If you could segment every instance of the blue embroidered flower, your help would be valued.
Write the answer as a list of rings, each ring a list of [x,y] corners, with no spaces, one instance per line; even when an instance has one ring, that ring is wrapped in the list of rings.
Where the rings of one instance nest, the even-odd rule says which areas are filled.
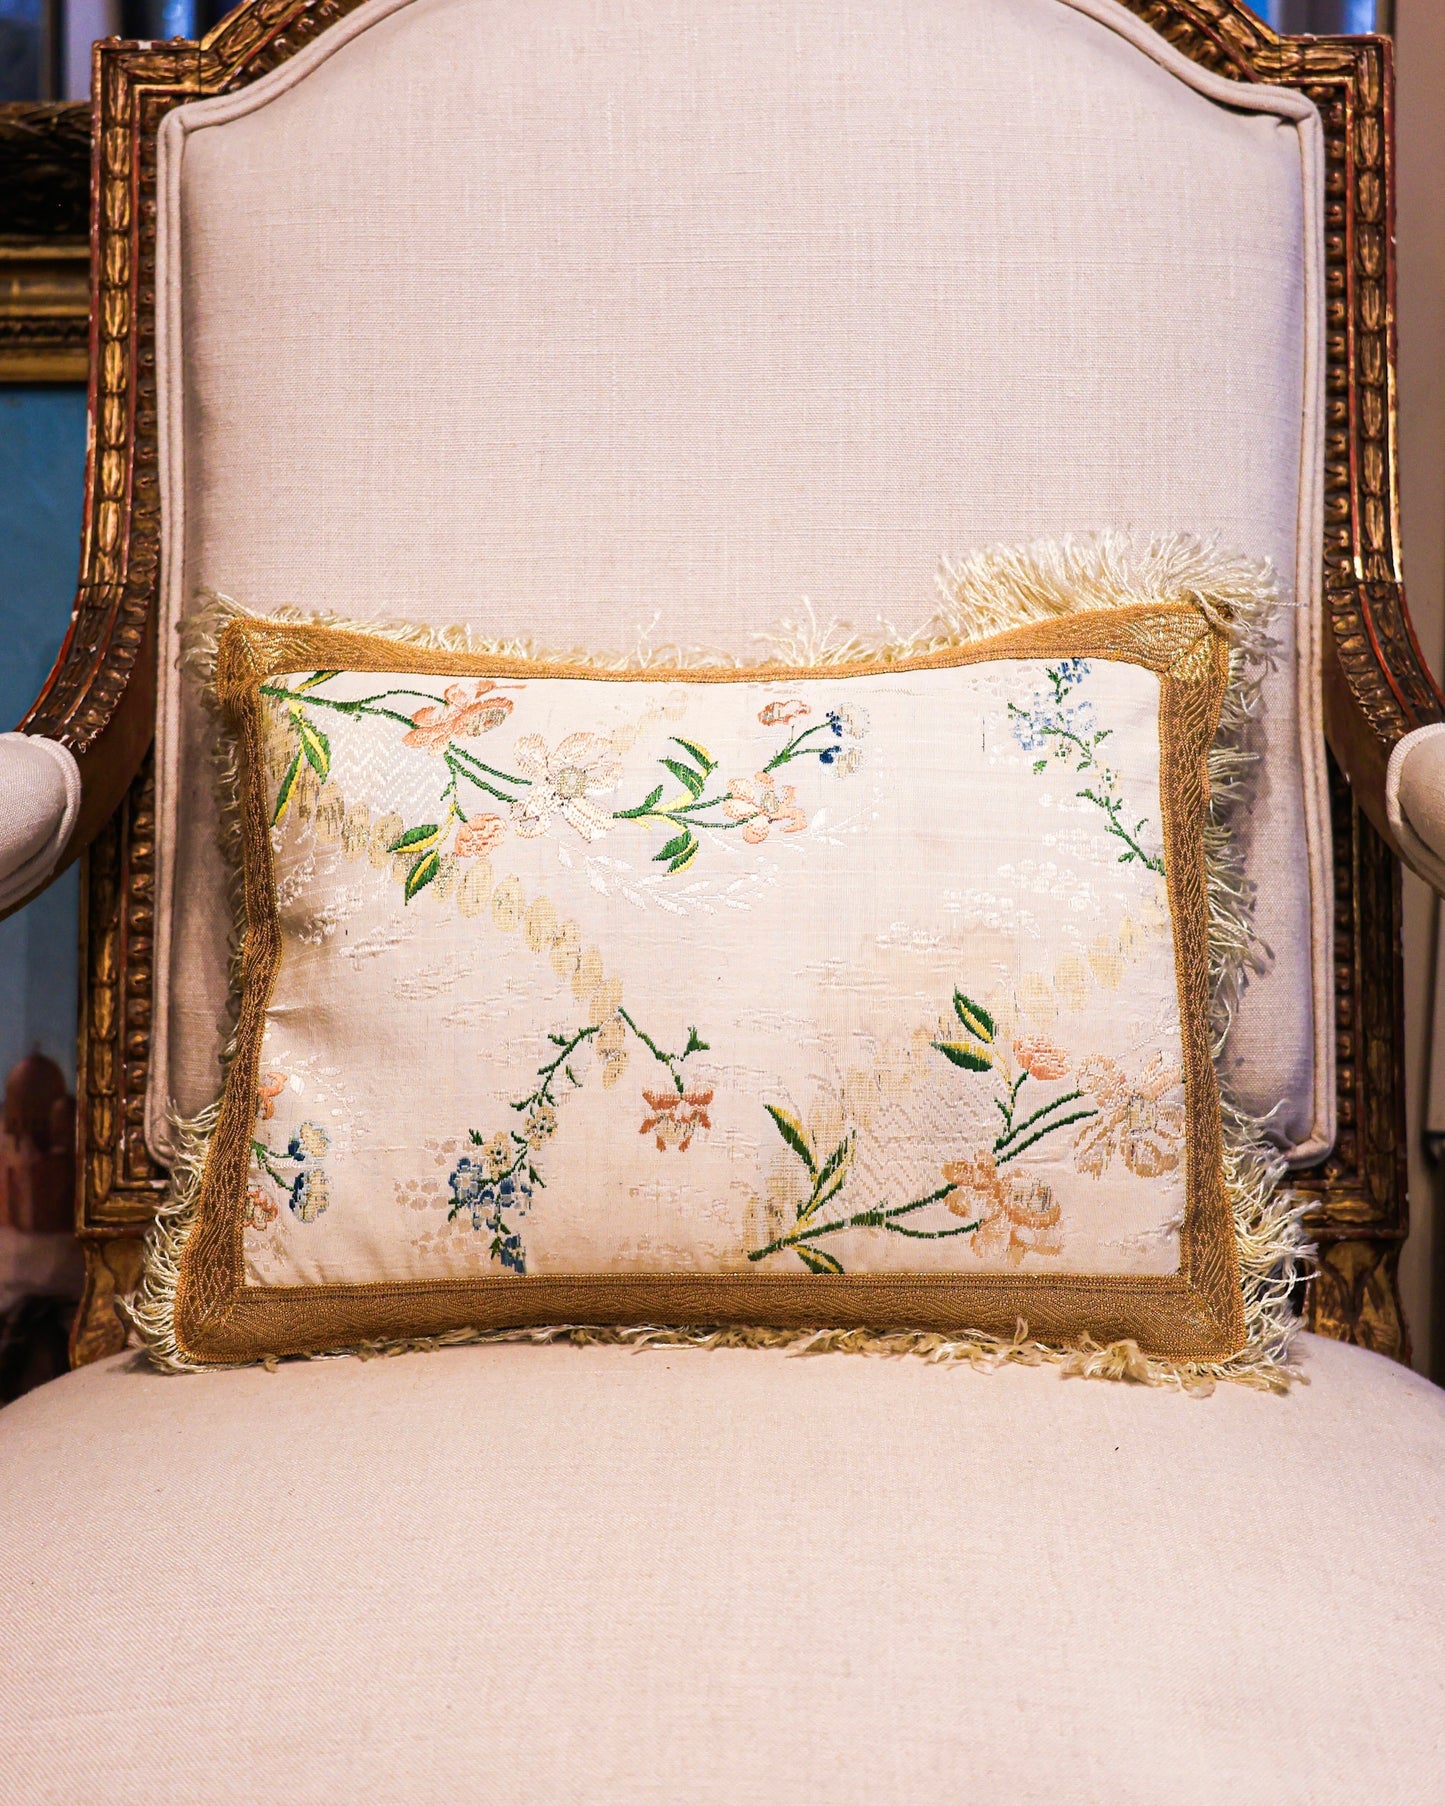
[[[529,1180],[516,1173],[510,1173],[497,1180],[491,1177],[488,1165],[475,1163],[469,1156],[462,1156],[448,1178],[454,1201],[448,1216],[469,1215],[474,1232],[491,1231],[491,1254],[506,1268],[518,1274],[525,1274],[525,1250],[520,1236],[507,1220],[507,1211],[524,1216],[532,1200],[533,1188]]]
[[[292,1182],[289,1204],[294,1215],[303,1223],[311,1223],[329,1207],[330,1200],[328,1179],[324,1171],[318,1167],[308,1167],[297,1173]]]

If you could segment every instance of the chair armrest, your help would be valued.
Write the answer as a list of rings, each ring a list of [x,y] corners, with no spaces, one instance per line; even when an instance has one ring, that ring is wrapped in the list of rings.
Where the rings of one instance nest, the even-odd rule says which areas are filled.
[[[52,739],[18,733],[0,734],[0,909],[10,909],[44,885],[54,873],[71,838],[79,815],[82,795],[81,771],[70,749]]]
[[[1420,727],[1399,740],[1390,755],[1385,782],[1385,801],[1389,825],[1412,867],[1439,893],[1445,896],[1445,721]]]

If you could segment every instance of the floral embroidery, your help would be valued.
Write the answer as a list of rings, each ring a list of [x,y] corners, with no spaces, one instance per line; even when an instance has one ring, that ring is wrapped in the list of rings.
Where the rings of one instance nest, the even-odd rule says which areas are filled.
[[[528,734],[517,742],[514,752],[515,760],[533,788],[513,805],[513,820],[517,833],[528,838],[544,833],[556,813],[588,841],[597,839],[609,829],[612,818],[591,799],[611,792],[620,781],[622,768],[608,741],[590,732],[568,734],[550,754],[542,737]]]
[[[795,833],[806,827],[806,816],[795,800],[795,786],[773,783],[766,772],[759,772],[754,780],[736,779],[730,784],[728,796],[723,805],[724,814],[743,825],[743,840],[756,844],[766,840],[772,826],[778,825],[787,833]]]
[[[327,1132],[316,1123],[303,1122],[288,1141],[284,1155],[278,1155],[255,1137],[251,1144],[253,1167],[261,1180],[271,1182],[299,1221],[310,1224],[328,1208],[331,1201],[329,1180],[321,1161],[330,1144]],[[277,1213],[273,1204],[268,1215],[263,1206],[269,1202],[259,1182],[249,1187],[246,1220],[255,1228],[272,1221]]]
[[[683,757],[665,756],[659,762],[684,787],[681,794],[664,803],[665,786],[659,784],[640,805],[614,812],[614,820],[655,820],[672,831],[672,836],[653,859],[666,865],[670,874],[685,870],[699,853],[698,831],[742,828],[744,840],[754,845],[765,841],[774,824],[793,834],[807,826],[807,817],[795,801],[795,787],[773,781],[772,774],[788,764],[810,758],[845,773],[856,770],[861,761],[861,741],[869,729],[865,711],[853,706],[828,710],[823,721],[792,736],[751,779],[733,779],[721,795],[705,794],[718,766],[707,749],[692,740],[673,735],[671,743]],[[786,725],[812,712],[807,705],[797,701],[766,705],[757,718],[763,726]],[[821,744],[809,744],[819,735],[825,736]]]
[[[688,1090],[682,1070],[689,1057],[709,1049],[692,1026],[681,1054],[668,1054],[641,1028],[616,998],[605,995],[611,987],[599,978],[592,981],[594,1020],[568,1034],[550,1033],[547,1040],[559,1051],[536,1070],[538,1083],[529,1095],[511,1105],[523,1126],[487,1137],[471,1129],[470,1142],[483,1151],[478,1159],[463,1155],[448,1178],[453,1197],[447,1218],[470,1215],[474,1230],[491,1232],[490,1254],[508,1271],[526,1274],[526,1250],[514,1219],[526,1214],[536,1189],[546,1189],[535,1159],[557,1130],[558,1086],[565,1081],[574,1091],[585,1084],[575,1067],[580,1053],[591,1044],[598,1057],[604,1088],[614,1086],[627,1062],[626,1036],[631,1033],[668,1072],[673,1092],[642,1092],[652,1114],[644,1122],[642,1133],[654,1133],[659,1152],[673,1146],[684,1152],[697,1132],[712,1128],[707,1109],[714,1091]]]
[[[257,1084],[258,1113],[260,1120],[272,1120],[275,1113],[275,1099],[286,1089],[287,1079],[284,1074],[269,1073],[262,1075]]]
[[[697,1128],[710,1129],[712,1125],[708,1110],[715,1096],[712,1089],[674,1093],[655,1093],[644,1089],[643,1097],[651,1113],[645,1117],[639,1132],[644,1135],[653,1134],[659,1153],[674,1145],[681,1152],[686,1152]]]
[[[469,698],[463,684],[450,685],[443,691],[444,703],[425,706],[412,714],[413,730],[403,736],[403,743],[421,748],[434,755],[443,755],[454,740],[462,735],[473,736],[501,725],[511,713],[514,705],[509,697],[494,693],[499,686],[489,680],[480,680]]]
[[[1130,830],[1125,819],[1123,802],[1118,792],[1119,774],[1103,762],[1099,751],[1114,730],[1098,726],[1092,703],[1086,697],[1069,698],[1090,673],[1089,661],[1075,657],[1045,668],[1051,694],[1036,697],[1027,710],[1010,701],[1008,707],[1016,742],[1025,753],[1040,753],[1033,766],[1034,773],[1045,772],[1051,758],[1069,766],[1081,777],[1091,774],[1089,783],[1075,795],[1099,808],[1107,818],[1106,832],[1124,845],[1119,864],[1138,862],[1162,876],[1164,868],[1163,856],[1146,853],[1140,839],[1148,833],[1148,820],[1140,818]]]
[[[794,787],[776,782],[771,774],[796,761],[812,759],[843,774],[858,769],[869,724],[865,711],[852,705],[829,708],[821,720],[794,733],[751,779],[735,779],[708,796],[718,762],[698,742],[674,735],[658,763],[682,788],[669,800],[661,783],[639,804],[610,811],[600,804],[622,781],[620,750],[631,744],[635,731],[569,733],[551,750],[540,734],[524,734],[511,750],[511,770],[485,761],[461,742],[495,729],[512,717],[517,705],[505,691],[524,692],[524,684],[502,685],[487,679],[445,686],[441,696],[399,685],[353,700],[322,693],[339,671],[312,672],[292,685],[275,680],[259,686],[274,712],[267,729],[267,762],[278,782],[272,825],[294,808],[302,820],[316,819],[318,832],[353,856],[367,834],[366,818],[348,809],[331,784],[332,744],[313,710],[386,721],[402,727],[401,742],[441,760],[446,773],[435,820],[408,825],[388,814],[371,827],[367,842],[374,864],[394,861],[406,903],[444,876],[449,857],[470,858],[495,851],[510,829],[525,840],[545,834],[558,819],[591,844],[624,822],[656,823],[667,831],[667,841],[653,857],[671,876],[687,868],[700,851],[699,832],[742,829],[744,841],[757,846],[775,825],[795,834],[808,824]],[[766,704],[756,718],[764,727],[788,726],[811,715],[810,705],[796,699]],[[470,813],[479,793],[505,805],[507,812]],[[407,714],[394,704],[419,699],[423,704]]]
[[[502,818],[492,812],[473,817],[459,827],[452,851],[457,857],[468,858],[484,856],[495,850],[505,838],[507,828]]]
[[[1076,1142],[1076,1169],[1100,1178],[1117,1152],[1131,1173],[1152,1179],[1177,1168],[1181,1156],[1186,1123],[1184,1104],[1169,1095],[1182,1087],[1182,1074],[1166,1065],[1158,1054],[1140,1076],[1132,1081],[1112,1058],[1094,1057],[1081,1067],[1080,1080],[1087,1083],[1099,1106],[1098,1117]]]
[[[1089,1103],[1082,1083],[1027,1110],[1029,1083],[1054,1082],[1068,1075],[1069,1061],[1062,1049],[1038,1037],[1015,1037],[1011,1058],[999,1044],[997,1022],[983,1006],[955,989],[953,1003],[958,1029],[929,1045],[964,1072],[994,1073],[999,1084],[993,1101],[1002,1126],[991,1146],[942,1165],[943,1186],[895,1207],[883,1201],[840,1218],[820,1218],[821,1209],[844,1191],[853,1162],[855,1139],[850,1130],[822,1162],[798,1117],[770,1103],[765,1106],[786,1146],[805,1166],[811,1184],[792,1228],[748,1254],[752,1262],[791,1248],[810,1272],[842,1274],[845,1270],[835,1255],[818,1245],[821,1239],[851,1229],[874,1228],[924,1241],[970,1235],[979,1258],[1002,1253],[1017,1262],[1028,1252],[1057,1255],[1062,1245],[1055,1231],[1061,1214],[1049,1187],[1031,1176],[1000,1174],[999,1169],[1047,1137],[1099,1114]],[[955,1216],[970,1218],[959,1227],[922,1227],[902,1221],[940,1202]]]
[[[975,1219],[976,1229],[971,1246],[979,1258],[1005,1257],[1017,1265],[1028,1251],[1056,1257],[1062,1250],[1062,1241],[1056,1230],[1062,1213],[1049,1184],[1035,1176],[999,1174],[994,1152],[980,1149],[972,1158],[944,1164],[943,1173],[952,1187],[943,1201],[955,1216]]]
[[[1031,1078],[1044,1081],[1057,1080],[1067,1075],[1070,1065],[1069,1056],[1052,1042],[1042,1037],[1033,1036],[1014,1039],[1013,1048],[1015,1057]]]
[[[243,1212],[243,1226],[259,1232],[266,1230],[278,1217],[278,1208],[257,1185],[248,1185]]]

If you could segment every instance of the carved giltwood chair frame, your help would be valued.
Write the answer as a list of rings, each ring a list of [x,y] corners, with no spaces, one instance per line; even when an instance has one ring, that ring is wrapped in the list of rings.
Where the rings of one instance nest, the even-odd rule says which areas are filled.
[[[1302,1176],[1323,1258],[1306,1307],[1313,1329],[1405,1359],[1409,1346],[1395,1278],[1407,1226],[1402,1043],[1399,863],[1384,804],[1389,751],[1410,730],[1445,719],[1445,705],[1411,631],[1400,574],[1396,447],[1391,44],[1386,39],[1287,39],[1266,28],[1236,0],[1126,0],[1131,10],[1196,63],[1234,80],[1297,87],[1320,108],[1326,140],[1327,373],[1324,705],[1330,746],[1336,909],[1337,1144],[1328,1158]],[[160,525],[155,359],[156,133],[171,107],[242,87],[291,57],[353,9],[359,0],[251,0],[198,43],[97,45],[93,105],[91,424],[81,574],[70,634],[43,691],[22,726],[66,743],[81,765],[84,803],[72,850],[84,849],[77,1222],[89,1275],[71,1346],[78,1365],[122,1346],[112,1301],[136,1283],[143,1235],[166,1180],[146,1149],[143,1124],[152,1017],[155,828],[150,750],[155,714]]]

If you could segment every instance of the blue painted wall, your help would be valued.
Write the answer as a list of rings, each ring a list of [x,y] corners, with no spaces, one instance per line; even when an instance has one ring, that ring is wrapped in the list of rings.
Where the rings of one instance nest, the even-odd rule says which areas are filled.
[[[58,651],[68,623],[77,578],[86,436],[86,396],[80,387],[0,387],[0,727],[13,728],[33,700]],[[73,1084],[77,1012],[78,868],[73,866],[50,890],[24,910],[0,922],[0,1082],[17,1061],[36,1048],[56,1060]]]

